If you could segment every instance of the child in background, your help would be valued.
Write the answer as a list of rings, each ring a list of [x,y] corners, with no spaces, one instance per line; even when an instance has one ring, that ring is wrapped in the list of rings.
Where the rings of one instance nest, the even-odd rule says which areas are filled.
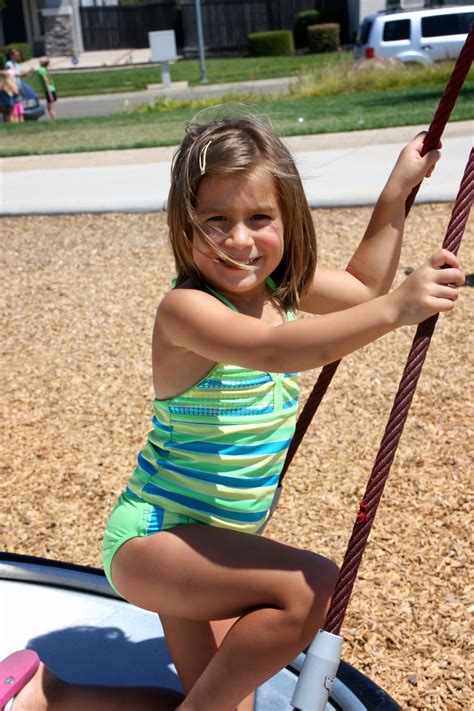
[[[20,94],[13,71],[9,69],[4,69],[0,75],[0,104],[5,123],[14,123],[18,122],[17,116],[18,110],[14,111],[17,105],[16,101]]]
[[[141,697],[140,706],[129,701],[122,689],[82,689],[62,683],[41,665],[23,691],[42,700],[38,708],[71,709],[86,698],[89,711],[145,708],[208,711],[251,711],[255,690],[306,647],[323,624],[337,577],[337,567],[325,557],[257,535],[268,514],[294,427],[298,398],[297,371],[315,368],[338,359],[401,326],[417,323],[436,313],[451,310],[465,277],[454,254],[440,249],[389,294],[398,263],[404,227],[406,199],[414,185],[430,175],[439,156],[438,150],[421,157],[423,138],[420,134],[403,150],[377,202],[365,234],[345,270],[329,269],[317,264],[314,225],[295,164],[288,150],[267,124],[247,116],[190,125],[174,160],[168,206],[168,221],[177,274],[176,283],[158,306],[152,344],[153,379],[155,392],[153,425],[135,470],[110,517],[104,539],[104,567],[111,584],[130,602],[158,613],[185,692],[184,701]],[[294,309],[307,312],[311,316],[297,321]]]
[[[57,94],[55,86],[48,71],[50,61],[48,57],[47,56],[40,58],[40,66],[37,71],[43,86],[45,94],[45,98],[47,103],[47,109],[51,119],[55,121],[57,117],[54,104],[57,100]]]

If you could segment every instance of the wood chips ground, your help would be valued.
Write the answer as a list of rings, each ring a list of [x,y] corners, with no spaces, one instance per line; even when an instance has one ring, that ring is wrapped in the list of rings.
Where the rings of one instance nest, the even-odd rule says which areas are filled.
[[[116,497],[126,481],[149,426],[151,412],[150,337],[155,308],[172,275],[164,214],[81,215],[4,218],[2,222],[2,363],[3,395],[1,457],[2,462],[0,527],[2,549],[99,566],[102,529]],[[469,708],[469,611],[473,587],[468,578],[472,522],[468,501],[474,443],[472,393],[474,379],[473,288],[465,286],[453,314],[441,315],[369,542],[343,629],[345,658],[378,682],[406,709],[465,709]],[[341,561],[415,330],[405,327],[343,361],[289,474],[280,507],[267,530],[270,536],[319,551]],[[322,263],[343,267],[368,221],[369,209],[314,211]],[[441,244],[450,214],[450,205],[425,205],[412,209],[396,283]],[[466,272],[474,272],[474,237],[471,219],[460,251]],[[308,372],[302,379],[306,391],[317,375]]]

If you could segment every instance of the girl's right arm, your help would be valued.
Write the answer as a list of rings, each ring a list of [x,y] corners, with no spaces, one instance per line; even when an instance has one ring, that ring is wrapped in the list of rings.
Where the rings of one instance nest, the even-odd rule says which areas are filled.
[[[275,326],[233,311],[209,294],[191,289],[174,290],[167,295],[160,305],[157,316],[160,330],[166,342],[174,348],[192,352],[211,361],[229,363],[267,372],[289,372],[312,369],[337,360],[403,325],[416,324],[437,313],[451,310],[457,297],[456,286],[464,284],[464,276],[456,256],[445,250],[439,250],[429,260],[410,275],[399,288],[390,293],[344,310],[289,322]]]

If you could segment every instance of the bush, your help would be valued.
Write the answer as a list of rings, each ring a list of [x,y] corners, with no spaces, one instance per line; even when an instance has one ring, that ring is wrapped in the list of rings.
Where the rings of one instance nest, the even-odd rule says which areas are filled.
[[[294,46],[293,33],[289,30],[272,31],[248,34],[249,50],[250,56],[269,56],[290,55],[294,53]]]
[[[317,24],[319,20],[319,12],[315,10],[306,10],[297,14],[295,24],[293,29],[294,43],[296,48],[303,48],[308,46],[308,35],[307,30],[308,26]]]
[[[340,44],[340,28],[339,24],[329,24],[315,25],[308,27],[308,42],[310,51],[316,53],[331,52],[338,51]]]
[[[5,62],[7,61],[7,50],[14,48],[18,50],[20,54],[20,62],[26,61],[32,58],[32,54],[31,49],[28,43],[13,43],[0,47],[0,64],[3,68]]]

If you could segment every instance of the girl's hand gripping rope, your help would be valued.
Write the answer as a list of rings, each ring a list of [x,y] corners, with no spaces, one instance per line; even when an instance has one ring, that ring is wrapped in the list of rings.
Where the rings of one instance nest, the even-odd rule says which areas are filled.
[[[401,152],[387,183],[387,188],[392,189],[397,194],[408,196],[414,187],[418,185],[423,179],[431,177],[436,164],[441,156],[440,150],[432,150],[422,156],[424,141],[427,132],[425,131],[417,135]],[[441,142],[437,147],[441,149]]]
[[[456,256],[452,253],[445,249],[439,249],[422,265],[411,274],[391,295],[395,302],[398,313],[398,320],[401,325],[410,325],[419,323],[438,313],[452,310],[458,297],[457,287],[463,285],[465,281],[465,275]]]

